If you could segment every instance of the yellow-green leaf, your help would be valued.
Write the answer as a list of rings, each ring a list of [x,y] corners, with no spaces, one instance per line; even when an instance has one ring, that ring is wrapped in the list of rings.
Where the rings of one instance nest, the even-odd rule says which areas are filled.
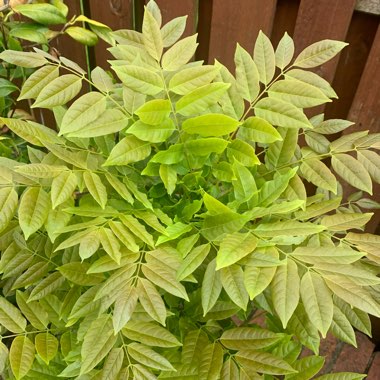
[[[20,203],[18,212],[19,216],[19,220],[20,226],[24,234],[26,239],[27,239],[43,225],[48,215],[50,207],[50,199],[47,193],[40,187],[30,187],[22,195]]]
[[[79,92],[81,88],[82,82],[82,78],[76,75],[72,74],[66,74],[61,76],[54,79],[43,88],[38,95],[35,102],[32,106],[34,108],[38,107],[41,108],[52,108],[58,106],[67,104],[67,102],[73,99]]]
[[[55,357],[58,351],[58,346],[59,344],[57,338],[51,334],[47,332],[42,333],[38,334],[35,337],[35,345],[37,352],[44,362],[48,365],[51,360]]]
[[[276,311],[285,329],[298,304],[300,296],[300,280],[297,265],[293,260],[287,259],[286,265],[278,266],[271,285],[272,296],[274,308]]]
[[[9,358],[12,371],[16,379],[18,380],[26,376],[32,366],[34,361],[35,349],[34,345],[30,339],[26,336],[17,336],[12,342],[9,354]]]

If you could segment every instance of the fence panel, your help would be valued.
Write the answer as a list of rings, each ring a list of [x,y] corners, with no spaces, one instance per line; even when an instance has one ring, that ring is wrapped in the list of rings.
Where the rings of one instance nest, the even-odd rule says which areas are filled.
[[[237,3],[236,0],[213,0],[212,7],[211,19],[209,20],[210,26],[208,61],[211,62],[216,58],[223,63],[230,69],[234,68],[233,59],[237,42],[250,52],[252,52],[255,40],[260,30],[264,31],[266,34],[270,35],[272,28],[276,7],[276,0],[242,0]]]

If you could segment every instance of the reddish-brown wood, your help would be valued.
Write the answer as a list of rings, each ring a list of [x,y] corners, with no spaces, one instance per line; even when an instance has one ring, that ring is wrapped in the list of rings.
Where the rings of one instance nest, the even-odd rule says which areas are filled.
[[[276,47],[285,32],[292,36],[294,32],[296,22],[299,8],[300,0],[277,0],[277,6],[274,20],[273,24],[273,28],[271,38],[272,43]]]
[[[326,118],[347,118],[355,93],[359,84],[360,78],[364,69],[379,22],[379,18],[376,16],[355,11],[349,29],[346,40],[350,44],[342,51],[334,80],[332,85],[340,98],[328,104],[325,110]]]
[[[235,0],[214,0],[212,6],[210,35],[209,44],[208,61],[211,62],[216,58],[230,68],[233,68],[233,58],[237,42],[249,51],[253,50],[254,43],[259,31],[263,30],[266,34],[270,35],[272,28],[276,7],[276,0],[241,0],[238,2]]]
[[[310,44],[323,39],[330,39],[345,40],[356,2],[356,0],[301,0],[297,21],[294,33],[296,52],[299,52]],[[338,62],[338,58],[333,59],[315,70],[315,71],[329,81],[333,80]]]
[[[349,119],[355,121],[358,129],[368,129],[372,132],[380,132],[380,73],[379,69],[380,65],[380,28],[379,26],[362,76],[351,108],[349,114]]]
[[[101,2],[97,0],[89,0],[90,12],[90,16],[92,19],[97,20],[109,26],[114,30],[123,29],[129,29],[133,28],[133,0],[112,0]],[[95,64],[104,68],[108,68],[107,60],[112,58],[106,49],[109,47],[104,41],[100,41],[94,48],[95,60]]]
[[[161,10],[163,21],[163,25],[167,22],[171,20],[176,17],[188,15],[187,24],[184,34],[184,36],[188,36],[194,34],[196,31],[196,22],[198,10],[198,2],[194,0],[180,0],[182,1],[174,0],[158,0],[156,1],[159,6]]]
[[[74,41],[68,36],[65,35],[58,38],[54,41],[53,45],[58,51],[61,55],[75,61],[78,64],[83,68],[86,69],[86,58],[85,47],[79,43]],[[80,5],[79,1],[73,0],[68,0],[65,2],[69,9],[68,19],[75,15],[80,15],[81,13]]]

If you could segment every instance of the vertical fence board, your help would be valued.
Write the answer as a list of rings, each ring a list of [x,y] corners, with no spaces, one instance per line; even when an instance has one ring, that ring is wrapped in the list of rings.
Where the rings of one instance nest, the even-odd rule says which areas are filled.
[[[123,29],[129,29],[133,28],[133,0],[112,0],[101,2],[97,0],[89,0],[90,12],[90,17],[107,25],[114,30]],[[104,41],[100,41],[94,48],[95,60],[95,64],[104,68],[108,68],[107,60],[111,58],[111,56],[106,49],[109,47]]]
[[[69,36],[65,35],[61,36],[54,41],[53,46],[58,50],[61,55],[70,59],[74,61],[78,64],[83,68],[86,69],[86,56],[85,47],[81,44],[72,40]],[[80,5],[79,1],[73,0],[67,0],[65,2],[69,9],[68,19],[75,15],[80,15],[81,13]]]
[[[344,40],[346,36],[354,9],[357,0],[302,0],[300,6],[294,36],[297,52],[299,52],[307,46],[319,40],[326,39],[331,39]],[[339,60],[335,58],[314,71],[329,81],[333,80],[336,68]]]
[[[354,12],[347,36],[346,41],[350,44],[342,51],[334,80],[332,84],[339,98],[334,100],[332,103],[327,104],[325,112],[327,118],[347,118],[353,100],[372,45],[379,22],[378,17],[360,12]]]
[[[272,42],[275,48],[286,31],[291,37],[294,33],[294,31],[298,13],[300,0],[277,0],[277,6],[274,20],[273,24],[273,28],[271,38]]]
[[[188,36],[194,34],[196,30],[197,15],[198,7],[198,0],[180,0],[182,1],[174,0],[156,0],[157,3],[161,10],[163,21],[163,25],[174,18],[181,16],[187,15],[187,25],[183,36]]]
[[[356,123],[356,130],[370,130],[371,133],[380,132],[380,74],[379,70],[380,64],[380,26],[379,26],[363,73],[353,102],[349,113],[348,118]],[[380,212],[376,212],[368,225],[366,229],[369,232],[375,232],[377,227],[379,229],[380,216]],[[379,202],[380,200],[380,185],[375,185],[373,191],[374,199]]]
[[[254,43],[259,31],[263,30],[266,34],[270,35],[272,28],[276,6],[276,0],[240,0],[237,4],[236,0],[214,0],[212,7],[210,35],[209,45],[208,60],[211,63],[215,57],[229,68],[233,68],[233,58],[237,42],[249,51],[253,50]]]
[[[349,119],[355,121],[357,124],[358,129],[370,129],[371,132],[380,132],[380,73],[379,69],[380,65],[380,28],[379,26],[376,35],[362,76],[351,108],[349,114]]]

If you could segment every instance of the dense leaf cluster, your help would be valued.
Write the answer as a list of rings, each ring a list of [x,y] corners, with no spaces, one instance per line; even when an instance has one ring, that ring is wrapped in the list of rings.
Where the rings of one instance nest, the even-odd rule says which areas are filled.
[[[362,211],[377,204],[363,197],[363,192],[372,194],[372,181],[380,182],[379,161],[380,135],[362,131],[346,134],[332,141],[328,136],[343,131],[353,123],[342,120],[325,120],[322,114],[309,119],[302,110],[328,102],[337,95],[328,83],[310,70],[334,57],[346,44],[328,39],[309,46],[294,59],[293,41],[286,33],[275,50],[266,35],[260,32],[252,55],[238,45],[235,53],[236,76],[218,61],[211,65],[190,61],[197,47],[196,35],[180,40],[187,18],[179,17],[162,26],[159,8],[151,1],[145,13],[142,33],[130,30],[114,31],[115,44],[109,49],[115,60],[110,61],[113,74],[96,67],[89,78],[73,63],[39,51],[32,53],[0,53],[0,57],[18,65],[38,68],[23,85],[20,99],[32,99],[33,107],[53,110],[58,132],[28,119],[1,118],[1,122],[28,143],[28,164],[0,157],[0,265],[1,277],[0,318],[2,341],[0,345],[0,370],[5,378],[46,379],[66,378],[87,379],[264,379],[309,379],[320,371],[325,359],[318,355],[320,339],[330,332],[345,342],[356,345],[354,328],[370,335],[369,314],[380,316],[378,272],[380,237],[351,231],[363,228],[373,214]],[[341,180],[360,190],[343,202]],[[362,379],[363,375],[346,373],[322,376],[318,379]],[[93,90],[78,97],[84,82],[90,83]],[[303,346],[313,350],[314,356],[299,357]],[[266,316],[265,328],[254,322],[263,312]],[[306,142],[300,146],[301,135]]]
[[[69,9],[62,0],[53,0],[49,2],[19,0],[21,1],[0,1],[0,51],[4,60],[0,62],[0,115],[5,117],[9,115],[16,117],[20,115],[25,116],[25,111],[21,109],[19,102],[15,99],[20,91],[19,86],[33,73],[36,61],[31,57],[29,61],[22,53],[37,48],[46,51],[52,50],[56,56],[60,54],[57,50],[52,48],[52,41],[58,37],[65,35],[69,36],[76,41],[89,46],[96,45],[98,37],[112,44],[111,29],[99,22],[90,19],[83,15],[75,16],[68,20]],[[7,130],[0,130],[0,156],[19,157],[24,155],[23,142],[18,136],[10,134]],[[85,22],[90,29],[83,28]]]

